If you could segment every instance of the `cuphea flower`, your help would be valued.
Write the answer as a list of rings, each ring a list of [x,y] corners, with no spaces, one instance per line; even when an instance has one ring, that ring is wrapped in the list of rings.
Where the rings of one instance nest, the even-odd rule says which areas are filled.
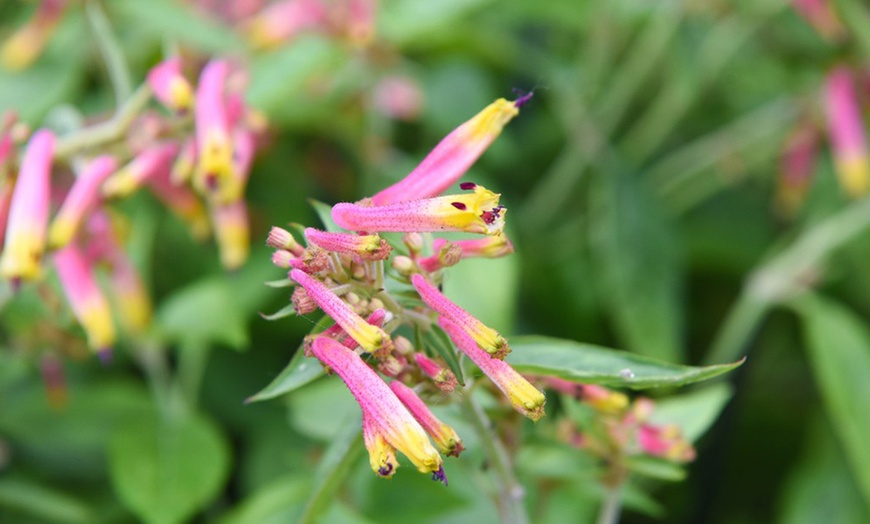
[[[51,224],[49,231],[49,245],[53,248],[63,247],[71,241],[100,200],[100,185],[117,169],[117,164],[114,158],[109,156],[100,156],[90,162],[82,171],[71,188],[60,209]]]
[[[193,103],[193,89],[182,73],[181,57],[175,56],[167,59],[157,65],[150,70],[147,76],[148,83],[154,92],[156,98],[166,106],[174,111],[182,112],[190,109]]]
[[[849,70],[842,66],[834,69],[828,76],[825,89],[826,113],[837,172],[841,184],[848,194],[853,197],[861,196],[870,191],[870,157],[868,153],[867,136],[863,125],[860,107],[855,89],[853,75]]]
[[[321,231],[313,228],[305,228],[305,237],[308,242],[328,251],[357,255],[364,260],[382,260],[389,256],[391,249],[388,243],[377,235],[359,235],[346,233]]]
[[[318,337],[312,343],[311,350],[314,355],[333,371],[340,376],[359,404],[363,414],[365,441],[369,451],[373,470],[381,476],[390,477],[398,466],[393,450],[398,450],[407,456],[420,472],[433,474],[433,479],[445,480],[441,456],[431,443],[425,431],[387,385],[358,355],[330,338]]]

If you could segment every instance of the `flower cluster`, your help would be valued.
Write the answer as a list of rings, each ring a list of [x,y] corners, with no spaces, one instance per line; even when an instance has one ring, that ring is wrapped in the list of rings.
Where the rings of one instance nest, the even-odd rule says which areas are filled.
[[[41,278],[47,251],[75,317],[87,333],[90,347],[104,355],[117,339],[110,304],[96,277],[97,266],[108,266],[109,291],[124,327],[133,333],[140,333],[148,326],[151,306],[142,280],[122,247],[126,220],[115,208],[115,202],[145,188],[189,225],[194,237],[205,238],[213,229],[225,268],[238,268],[247,258],[249,246],[247,214],[243,194],[259,134],[265,128],[261,117],[247,108],[243,100],[245,71],[217,59],[204,66],[196,90],[183,75],[181,59],[173,57],[155,66],[148,75],[147,84],[134,97],[147,103],[150,92],[169,112],[144,111],[133,118],[129,133],[116,139],[110,154],[95,154],[87,141],[102,137],[112,122],[103,122],[59,138],[49,129],[39,129],[28,138],[19,162],[16,141],[22,134],[9,117],[0,131],[0,233],[4,243],[0,259],[0,276],[16,285]]]
[[[403,452],[419,470],[447,483],[440,454],[457,456],[464,449],[460,437],[430,411],[423,399],[454,391],[458,384],[455,372],[426,350],[419,334],[443,331],[456,349],[474,363],[505,396],[515,410],[535,421],[544,415],[545,396],[503,360],[510,351],[508,340],[446,297],[440,290],[444,269],[470,257],[500,257],[514,251],[503,230],[507,211],[500,203],[500,195],[472,182],[460,183],[460,194],[442,194],[460,178],[493,141],[529,97],[512,102],[500,98],[446,136],[405,179],[357,203],[334,204],[330,213],[337,230],[302,229],[304,247],[287,229],[273,228],[266,243],[275,249],[272,263],[289,271],[286,283],[295,286],[291,299],[297,314],[308,314],[320,308],[335,324],[305,341],[306,354],[315,357],[343,379],[363,411],[363,437],[370,454],[372,469],[381,477],[391,477],[398,466],[396,450]],[[449,240],[431,235],[445,231],[484,235],[474,239]],[[381,234],[404,233],[394,246]],[[408,339],[417,333],[417,344]]]
[[[654,401],[641,397],[631,401],[624,394],[594,385],[583,385],[548,376],[545,380],[548,387],[574,397],[593,410],[595,414],[588,427],[578,428],[571,420],[563,419],[559,429],[562,439],[575,446],[587,451],[611,464],[618,464],[626,457],[639,454],[659,457],[676,462],[687,462],[695,459],[695,451],[690,442],[685,439],[678,425],[656,425],[649,420],[655,408]]]
[[[835,170],[841,187],[850,198],[859,198],[870,192],[870,150],[863,116],[870,93],[870,71],[840,62],[827,73],[821,95],[825,123],[812,114],[804,115],[787,139],[782,152],[779,182],[776,197],[777,208],[786,216],[794,215],[800,207],[811,184],[821,144],[826,134],[833,156]],[[827,0],[801,0],[795,2],[795,7],[820,34],[829,40],[840,41],[848,37],[845,26],[839,19]]]

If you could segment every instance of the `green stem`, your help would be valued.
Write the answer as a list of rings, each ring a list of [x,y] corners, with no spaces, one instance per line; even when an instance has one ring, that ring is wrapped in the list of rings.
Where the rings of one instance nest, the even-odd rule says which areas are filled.
[[[76,132],[59,140],[55,151],[55,158],[68,159],[83,150],[95,147],[118,140],[126,133],[136,118],[151,99],[152,91],[147,85],[142,85],[128,99],[111,119]]]
[[[608,487],[606,497],[598,515],[597,524],[615,524],[619,522],[621,512],[622,502],[621,491],[622,483],[612,487]]]
[[[139,364],[144,372],[156,404],[160,413],[165,419],[169,419],[173,411],[171,380],[164,348],[152,342],[142,341],[136,347],[135,355]]]
[[[130,97],[132,90],[132,84],[130,71],[122,50],[112,31],[111,25],[99,1],[93,0],[86,3],[86,16],[94,34],[96,42],[107,68],[110,79],[116,98],[116,102],[119,106]]]
[[[529,522],[523,502],[524,494],[524,489],[514,476],[509,455],[498,436],[490,427],[491,422],[478,404],[473,399],[471,389],[473,382],[469,381],[462,398],[462,408],[478,435],[479,440],[494,471],[497,488],[495,496],[502,524],[520,524]]]
[[[208,361],[209,349],[207,344],[197,342],[183,345],[178,353],[177,387],[182,396],[185,406],[194,410],[198,402],[198,396]]]
[[[797,240],[754,272],[713,343],[707,362],[724,362],[736,360],[745,349],[748,341],[770,307],[788,298],[805,287],[801,280],[821,263],[827,256],[870,228],[870,198],[864,198],[827,218],[803,233]]]

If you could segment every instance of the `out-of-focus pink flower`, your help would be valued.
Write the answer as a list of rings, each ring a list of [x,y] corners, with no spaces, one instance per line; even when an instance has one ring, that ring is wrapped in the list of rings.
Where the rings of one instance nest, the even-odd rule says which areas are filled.
[[[452,325],[466,333],[475,341],[476,345],[494,359],[502,359],[509,353],[510,349],[507,340],[495,330],[489,327],[446,297],[422,275],[416,274],[410,279],[413,285],[426,305],[446,319],[450,321]]]
[[[468,121],[461,125],[445,137],[413,171],[402,180],[383,190],[372,197],[372,203],[377,206],[399,202],[422,199],[438,195],[464,175],[470,167],[483,153],[501,132],[504,126],[519,113],[518,103],[499,98]]]
[[[629,399],[621,393],[610,390],[604,387],[590,384],[582,386],[581,394],[582,400],[596,409],[603,412],[617,414],[622,413],[629,407]]]
[[[18,117],[13,113],[6,113],[3,117],[2,123],[0,123],[0,245],[4,241],[8,218],[15,182],[15,173],[13,172],[16,153],[11,129]]]
[[[70,244],[54,253],[54,264],[65,295],[76,318],[87,334],[89,346],[104,358],[109,355],[116,336],[109,306],[93,275],[93,269],[88,259],[76,244]]]
[[[193,103],[193,91],[191,85],[183,75],[181,58],[176,55],[165,60],[152,68],[147,75],[147,80],[157,99],[172,111],[183,112],[189,110]]]
[[[474,185],[472,193],[398,202],[375,207],[348,203],[339,203],[332,207],[332,217],[336,224],[345,229],[352,231],[381,232],[418,232],[457,231],[493,235],[502,233],[506,209],[498,204],[500,196],[479,185]]]
[[[249,224],[246,201],[240,200],[224,204],[215,204],[211,207],[212,221],[222,264],[225,269],[232,270],[240,268],[248,258],[250,247],[250,241]]]
[[[840,66],[831,71],[828,75],[825,88],[825,105],[829,131],[838,176],[841,184],[848,194],[853,197],[865,195],[870,189],[870,158],[868,154],[867,138],[855,89],[853,75],[847,68]]]
[[[0,256],[0,276],[10,279],[33,280],[40,274],[41,259],[45,250],[49,216],[51,167],[55,144],[54,134],[46,130],[39,130],[32,136],[27,146],[11,200],[3,252]]]
[[[839,41],[845,37],[845,31],[842,23],[834,11],[831,4],[830,0],[793,0],[795,9],[824,37],[830,40]]]
[[[178,153],[179,147],[176,142],[165,142],[148,147],[105,181],[102,186],[102,194],[107,198],[121,198],[126,197],[145,185],[150,179],[160,176],[168,176],[173,160]]]
[[[810,122],[802,122],[789,136],[784,146],[780,159],[780,169],[777,187],[776,200],[777,210],[782,214],[789,217],[794,215],[800,207],[811,184],[818,152],[820,137],[814,125]]]
[[[692,445],[683,438],[680,428],[675,425],[658,426],[648,425],[643,425],[638,429],[637,438],[638,444],[643,452],[650,455],[666,458],[673,461],[686,462],[693,460],[696,454]]]
[[[62,17],[67,4],[67,0],[42,0],[32,18],[5,41],[0,49],[0,62],[9,69],[14,70],[24,69],[31,65],[42,53],[54,29]]]
[[[184,221],[190,229],[192,235],[198,240],[203,240],[207,238],[210,232],[209,218],[204,204],[191,188],[187,186],[173,184],[169,170],[163,168],[147,179],[147,186],[155,196],[167,206],[170,210]]]
[[[479,348],[474,339],[463,329],[446,317],[441,317],[438,322],[460,351],[467,355],[507,397],[514,409],[534,421],[538,420],[544,416],[544,407],[546,399],[543,393],[523,377],[506,362],[491,357],[491,355]]]
[[[269,5],[251,18],[247,20],[243,27],[244,34],[254,47],[265,49],[275,48],[289,41],[304,31],[321,27],[327,22],[327,8],[320,0],[280,0]]]
[[[420,472],[433,474],[433,479],[445,481],[441,456],[431,444],[424,430],[379,376],[355,353],[330,338],[318,337],[312,343],[311,350],[314,355],[333,371],[340,376],[359,404],[363,414],[363,422],[366,444],[369,450],[372,469],[381,477],[390,477],[398,465],[392,450],[397,449],[407,456]]]
[[[105,155],[92,160],[83,170],[75,181],[53,221],[49,230],[49,246],[55,249],[65,246],[72,241],[89,215],[101,199],[100,188],[103,183],[117,168],[117,163],[113,157]]]
[[[377,0],[345,0],[346,15],[345,26],[345,32],[352,43],[361,47],[369,45],[374,39],[376,28]]]
[[[417,82],[408,77],[395,75],[383,78],[374,87],[372,98],[372,103],[375,109],[389,118],[405,121],[411,121],[416,119],[422,110],[424,97],[422,89]]]
[[[225,86],[229,72],[229,66],[227,62],[219,60],[213,60],[206,65],[200,76],[196,94],[195,113],[196,138],[198,149],[198,158],[193,183],[198,191],[223,203],[231,202],[240,199],[242,190],[234,173],[233,158],[234,151],[227,112]]]

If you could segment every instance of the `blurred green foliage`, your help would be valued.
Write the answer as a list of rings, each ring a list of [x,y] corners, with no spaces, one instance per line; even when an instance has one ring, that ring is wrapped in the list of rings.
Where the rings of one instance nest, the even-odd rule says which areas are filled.
[[[700,386],[660,402],[661,421],[680,421],[697,444],[699,459],[684,471],[649,461],[635,465],[644,474],[625,487],[625,522],[866,522],[870,513],[870,410],[866,409],[870,371],[870,271],[866,262],[870,237],[863,225],[833,252],[799,251],[819,295],[773,312],[752,293],[755,276],[789,274],[795,266],[764,265],[808,236],[814,227],[862,204],[848,202],[835,182],[828,152],[824,150],[806,203],[795,217],[778,217],[773,205],[782,142],[800,117],[821,120],[819,94],[826,69],[837,60],[867,64],[870,8],[856,0],[834,1],[850,28],[850,38],[833,45],[816,34],[785,0],[551,0],[543,2],[468,0],[384,0],[380,6],[377,41],[367,52],[321,36],[305,36],[276,51],[253,52],[232,28],[180,1],[102,1],[137,84],[168,43],[238,57],[251,65],[250,103],[269,116],[273,142],[256,161],[247,196],[257,246],[272,224],[316,222],[308,197],[328,202],[357,199],[404,176],[445,133],[512,88],[535,89],[535,97],[466,177],[502,192],[517,253],[482,270],[462,265],[446,286],[451,296],[508,335],[538,334],[627,349],[626,362],[645,362],[646,355],[690,366],[723,362],[749,355],[746,364],[718,383]],[[64,361],[69,399],[63,408],[51,407],[39,377],[38,356],[44,348],[27,346],[28,330],[76,330],[69,314],[33,326],[38,297],[2,295],[0,366],[0,522],[219,522],[227,524],[286,522],[323,511],[323,522],[493,522],[497,512],[481,485],[485,461],[454,405],[442,413],[466,438],[467,454],[451,463],[448,490],[405,468],[391,481],[376,479],[366,465],[352,398],[337,381],[319,381],[293,395],[262,403],[243,403],[281,373],[316,319],[297,318],[268,323],[256,313],[280,311],[290,293],[261,284],[280,277],[265,248],[254,248],[248,265],[235,275],[221,272],[213,245],[195,243],[181,224],[145,196],[123,204],[134,218],[130,246],[155,298],[157,334],[176,356],[170,364],[180,377],[179,394],[196,399],[195,408],[149,394],[141,369],[122,345],[108,369],[91,358]],[[39,61],[23,72],[0,71],[0,111],[14,110],[32,126],[58,118],[58,107],[74,107],[86,116],[109,114],[115,103],[107,72],[81,8],[75,1]],[[581,417],[554,394],[545,421],[526,427],[517,465],[535,523],[593,520],[601,497],[597,465],[567,445],[546,440],[549,418]],[[422,86],[425,104],[419,120],[398,124],[372,109],[369,99],[376,80],[394,72],[409,76]],[[33,6],[26,2],[0,3],[0,38],[22,23]],[[160,401],[175,407],[170,429],[151,422]],[[146,476],[131,476],[130,460],[148,464]],[[316,376],[279,383],[285,393]],[[615,386],[626,385],[611,374],[596,380]]]

